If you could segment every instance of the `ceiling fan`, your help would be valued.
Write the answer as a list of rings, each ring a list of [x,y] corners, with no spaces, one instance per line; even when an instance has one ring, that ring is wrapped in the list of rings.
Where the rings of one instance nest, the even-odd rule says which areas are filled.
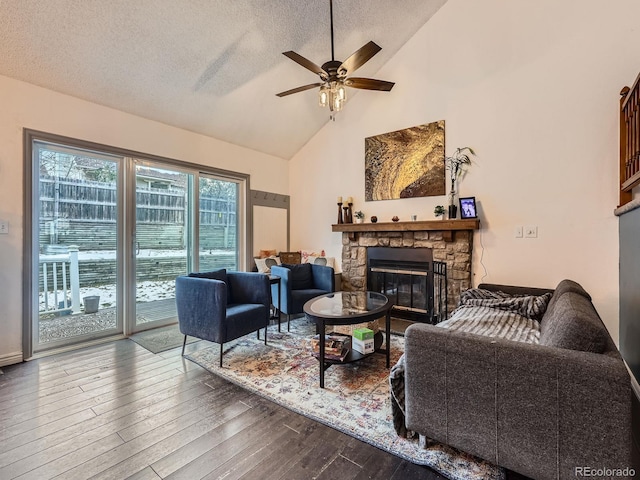
[[[348,76],[368,61],[382,49],[373,40],[367,43],[343,62],[336,61],[334,55],[333,14],[333,0],[330,0],[331,38],[331,60],[324,63],[321,67],[293,51],[282,52],[283,54],[300,65],[319,75],[321,81],[289,90],[276,94],[278,98],[319,87],[319,106],[324,107],[328,106],[331,113],[329,117],[335,120],[335,114],[341,110],[347,98],[346,87],[369,90],[390,91],[395,84],[391,82],[367,78]]]

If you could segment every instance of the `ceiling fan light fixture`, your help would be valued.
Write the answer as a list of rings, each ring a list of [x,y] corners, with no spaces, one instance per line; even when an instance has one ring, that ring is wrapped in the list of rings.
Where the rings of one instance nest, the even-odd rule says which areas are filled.
[[[338,112],[342,110],[344,102],[343,101],[337,94],[333,94],[332,104],[332,111],[337,113]]]
[[[335,113],[340,111],[347,100],[346,87],[369,90],[390,91],[394,83],[375,79],[347,77],[377,54],[381,49],[375,42],[370,41],[354,53],[343,62],[335,60],[334,55],[333,12],[333,0],[330,0],[331,44],[331,60],[326,62],[320,67],[313,62],[292,51],[282,52],[285,56],[312,72],[319,75],[321,82],[307,85],[282,92],[275,95],[281,97],[311,89],[319,86],[318,99],[318,105],[323,108],[328,106],[331,113],[330,118],[335,121]]]
[[[329,90],[326,85],[324,85],[320,87],[318,98],[318,105],[323,108],[327,106],[329,101]]]
[[[346,102],[347,98],[347,93],[346,88],[343,82],[338,82],[337,90],[337,94],[339,98],[342,102]]]

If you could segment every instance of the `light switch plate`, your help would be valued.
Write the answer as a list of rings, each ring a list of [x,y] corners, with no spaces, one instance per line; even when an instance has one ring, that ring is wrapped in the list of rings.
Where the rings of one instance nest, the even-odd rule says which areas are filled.
[[[524,234],[525,238],[537,238],[538,234],[537,230],[537,226],[525,226],[524,229]]]
[[[8,234],[9,230],[9,226],[8,221],[2,220],[0,220],[0,234]]]

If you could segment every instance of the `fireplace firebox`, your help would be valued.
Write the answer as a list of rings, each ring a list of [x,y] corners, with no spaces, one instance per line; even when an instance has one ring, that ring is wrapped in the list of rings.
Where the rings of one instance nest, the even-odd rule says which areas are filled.
[[[432,248],[412,248],[368,247],[367,252],[367,290],[373,291],[385,294],[394,304],[392,315],[397,317],[419,322],[435,324],[445,319],[448,315],[447,306],[447,282],[446,263],[433,260]]]

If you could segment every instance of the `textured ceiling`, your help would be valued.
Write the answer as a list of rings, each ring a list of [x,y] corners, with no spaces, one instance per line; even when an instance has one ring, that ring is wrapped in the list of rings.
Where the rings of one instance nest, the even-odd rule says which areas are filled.
[[[291,158],[329,119],[328,110],[318,108],[316,89],[282,98],[275,97],[275,93],[317,81],[317,76],[282,55],[284,51],[292,50],[320,65],[330,57],[329,0],[109,0],[0,0],[0,74],[137,115],[287,159]],[[357,76],[376,78],[376,73],[423,24],[444,4],[446,0],[334,0],[335,57],[342,61],[371,39],[383,49],[357,72]],[[386,93],[359,91],[358,95],[390,95]],[[384,78],[389,81],[402,82],[399,78]]]

